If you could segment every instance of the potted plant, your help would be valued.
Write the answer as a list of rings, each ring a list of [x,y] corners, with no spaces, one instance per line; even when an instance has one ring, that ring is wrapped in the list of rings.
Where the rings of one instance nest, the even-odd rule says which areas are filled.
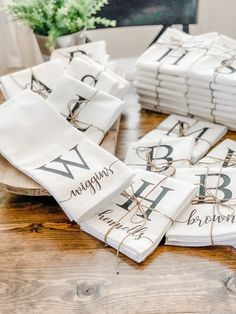
[[[35,33],[41,50],[44,54],[48,54],[56,47],[63,47],[73,45],[84,42],[84,31],[87,29],[94,29],[98,23],[106,27],[116,25],[115,21],[102,17],[96,16],[102,7],[108,4],[108,0],[12,0],[10,4],[8,4],[6,8],[9,13],[14,19],[22,22],[32,28],[33,32]]]

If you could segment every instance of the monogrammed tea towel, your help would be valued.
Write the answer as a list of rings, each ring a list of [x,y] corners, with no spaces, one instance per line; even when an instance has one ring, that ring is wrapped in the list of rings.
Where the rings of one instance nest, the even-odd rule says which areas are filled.
[[[137,170],[133,185],[128,188],[117,197],[115,202],[100,210],[92,217],[81,223],[81,229],[85,231],[108,244],[139,263],[143,261],[148,255],[152,253],[159,243],[177,215],[189,204],[196,193],[196,187],[191,184],[155,173],[141,170]]]
[[[176,219],[174,223],[168,231],[166,235],[166,244],[185,246],[198,246],[221,245],[236,245],[236,201],[236,191],[235,187],[236,179],[236,169],[224,168],[212,168],[210,169],[206,167],[204,168],[198,168],[178,169],[176,172],[176,178],[182,179],[186,182],[194,184],[198,187],[198,193],[196,199],[193,199],[191,206],[187,206],[183,211]]]
[[[92,215],[99,208],[103,207],[128,186],[130,185],[133,175],[132,171],[120,161],[112,155],[86,138],[81,132],[79,132],[73,127],[49,104],[44,99],[30,91],[25,91],[0,106],[0,152],[11,164],[43,186],[56,200],[71,220],[78,222]]]
[[[56,110],[68,121],[76,128],[80,131],[84,133],[84,135],[96,143],[99,144],[102,140],[107,132],[119,117],[123,108],[123,101],[117,98],[102,92],[95,88],[73,78],[65,74],[48,98],[48,102],[53,105]]]

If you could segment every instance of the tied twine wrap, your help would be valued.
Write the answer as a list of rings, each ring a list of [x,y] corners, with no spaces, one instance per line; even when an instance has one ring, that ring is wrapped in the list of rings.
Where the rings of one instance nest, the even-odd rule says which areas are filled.
[[[61,113],[61,115],[65,117],[67,120],[69,122],[76,128],[83,132],[87,131],[88,129],[92,127],[103,133],[103,137],[104,136],[108,133],[107,132],[91,123],[91,124],[78,120],[78,117],[81,112],[89,103],[96,95],[98,92],[98,90],[97,89],[90,99],[74,99],[71,100],[67,103],[68,115]],[[85,127],[86,128],[81,128],[80,124],[84,125]],[[79,95],[75,95],[78,97],[79,98]]]
[[[201,183],[197,184],[199,187],[203,187],[207,196],[204,199],[204,203],[207,204],[212,204],[213,202],[212,215],[212,219],[210,229],[210,237],[211,245],[215,245],[214,240],[213,232],[214,226],[214,218],[217,212],[220,216],[225,217],[227,217],[220,211],[220,206],[229,210],[231,212],[230,216],[235,214],[235,209],[236,203],[234,204],[228,204],[222,203],[222,200],[218,198],[218,194],[221,175],[222,173],[223,167],[220,168],[219,175],[218,174],[216,189],[214,195],[211,191],[209,187],[208,189],[207,183],[209,172],[209,167],[205,167],[207,168],[205,184],[201,184]],[[202,201],[201,197],[198,196],[198,197],[192,200],[192,204],[198,204],[200,200],[201,201]],[[232,199],[224,199],[225,202],[236,199],[234,198],[230,198]]]
[[[130,219],[130,222],[134,224],[141,225],[139,228],[134,231],[128,233],[120,242],[116,252],[116,262],[117,276],[119,273],[119,253],[123,243],[128,238],[143,229],[147,223],[148,219],[146,212],[147,210],[151,210],[152,212],[156,212],[164,216],[170,220],[171,224],[173,224],[174,220],[170,217],[164,213],[157,209],[151,208],[142,204],[144,198],[146,198],[162,183],[170,176],[165,176],[140,200],[135,196],[135,192],[134,191],[133,186],[131,186],[132,194],[131,194],[126,191],[124,191],[121,195],[128,199],[133,201],[134,205],[129,209],[127,211],[124,215],[120,217],[116,223],[110,228],[109,228],[104,237],[104,242],[107,247],[107,238],[114,228],[116,228],[123,219],[132,212],[134,212],[133,213]],[[143,217],[139,220],[138,221],[134,219],[139,211]],[[150,238],[146,238],[149,240],[153,243],[153,242]]]
[[[137,146],[139,147],[134,148],[136,153],[138,157],[144,161],[145,161],[145,164],[129,164],[127,165],[140,166],[150,166],[152,172],[162,173],[168,169],[172,169],[173,172],[167,176],[171,177],[175,175],[176,169],[173,165],[173,163],[179,162],[183,162],[185,161],[189,162],[190,165],[192,165],[192,161],[190,159],[184,158],[177,159],[173,160],[170,161],[166,160],[163,162],[155,163],[155,160],[152,160],[150,154],[149,155],[150,149],[150,147],[141,146]],[[161,143],[159,145],[155,145],[155,149],[156,148],[160,147]],[[142,156],[142,153],[145,152],[145,156]],[[154,171],[152,170],[153,168],[154,170]]]
[[[32,69],[30,69],[31,75],[31,82],[27,83],[24,85],[19,82],[15,77],[13,74],[9,74],[9,75],[11,78],[22,90],[29,89],[46,99],[51,92],[52,90],[42,82],[38,79],[36,75]],[[34,82],[38,83],[36,84],[38,85],[34,86]]]

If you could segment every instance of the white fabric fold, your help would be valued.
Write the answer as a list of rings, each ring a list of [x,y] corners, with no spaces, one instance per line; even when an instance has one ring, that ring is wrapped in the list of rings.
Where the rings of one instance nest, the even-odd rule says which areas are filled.
[[[132,171],[120,161],[112,155],[100,147],[89,140],[74,128],[62,117],[57,112],[47,101],[30,91],[25,91],[0,106],[0,153],[15,167],[33,179],[46,189],[56,200],[71,220],[79,222],[95,213],[100,206],[102,207],[128,186],[131,182],[133,175]]]

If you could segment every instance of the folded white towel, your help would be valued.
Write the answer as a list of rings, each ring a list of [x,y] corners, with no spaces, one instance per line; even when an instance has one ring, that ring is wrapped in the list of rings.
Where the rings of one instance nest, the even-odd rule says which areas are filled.
[[[83,134],[79,132],[74,128],[62,117],[57,112],[47,101],[35,94],[29,91],[25,91],[0,106],[0,153],[14,166],[43,186],[56,200],[71,220],[80,221],[90,216],[100,207],[104,206],[119,193],[127,187],[131,182],[133,175],[132,171],[120,161],[112,155],[86,138]]]
[[[186,207],[178,217],[166,234],[166,244],[174,245],[195,246],[228,245],[235,245],[236,241],[236,222],[234,208],[236,193],[235,195],[236,169],[230,169],[224,168],[221,172],[219,168],[203,168],[197,168],[177,169],[175,177],[199,186],[197,197],[193,205]],[[210,195],[207,194],[208,187],[210,190]],[[218,201],[216,206],[215,196]],[[204,184],[207,188],[203,188]]]
[[[85,136],[94,142],[100,144],[105,135],[119,117],[123,108],[123,101],[117,98],[100,91],[97,89],[73,78],[69,76],[64,75],[48,98],[48,102],[53,105],[56,110],[74,126],[79,130],[83,132]]]

